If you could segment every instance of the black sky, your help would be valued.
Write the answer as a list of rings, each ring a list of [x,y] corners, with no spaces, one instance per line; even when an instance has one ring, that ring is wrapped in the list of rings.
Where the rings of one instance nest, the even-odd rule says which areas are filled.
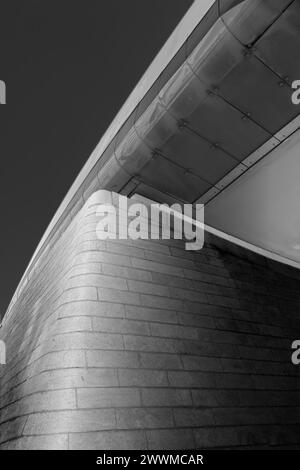
[[[1,184],[0,189],[1,211],[0,270],[1,291],[0,300],[0,318],[3,314],[36,247],[56,210],[76,176],[110,123],[152,60],[191,4],[192,0],[26,0],[0,0],[0,79],[5,81],[7,86],[7,104],[0,106],[0,126]]]

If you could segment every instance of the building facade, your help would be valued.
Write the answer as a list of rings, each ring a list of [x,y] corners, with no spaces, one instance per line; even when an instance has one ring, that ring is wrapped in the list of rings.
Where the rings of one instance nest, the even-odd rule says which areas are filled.
[[[291,102],[291,79],[297,79],[296,43],[300,41],[297,25],[298,1],[254,1],[209,1],[206,7],[196,1],[147,72],[102,139],[70,190],[41,241],[18,287],[2,323],[0,339],[6,343],[7,364],[0,367],[0,449],[212,449],[299,448],[299,369],[291,360],[291,343],[300,336],[299,297],[299,251],[296,237],[297,226],[286,222],[297,220],[293,210],[286,214],[285,207],[297,206],[297,177],[291,186],[279,161],[290,156],[288,168],[293,168],[298,144],[298,108]],[[119,193],[133,198],[136,194],[161,202],[204,203],[207,227],[204,246],[200,251],[185,251],[183,240],[99,240],[97,236],[98,208],[104,201],[116,207]],[[262,190],[277,181],[286,181],[282,191],[277,191],[275,201]],[[277,217],[276,207],[281,207],[284,219]],[[291,51],[287,61],[285,51]]]

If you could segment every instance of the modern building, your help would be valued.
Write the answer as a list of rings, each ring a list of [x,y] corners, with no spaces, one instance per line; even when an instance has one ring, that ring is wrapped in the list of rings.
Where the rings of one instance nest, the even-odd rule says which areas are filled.
[[[0,449],[205,449],[300,448],[300,367],[292,363],[292,343],[300,338],[300,225],[299,210],[300,188],[300,107],[292,103],[293,81],[300,79],[300,3],[296,0],[208,0],[195,1],[128,99],[84,166],[62,203],[38,246],[3,319],[0,335],[7,347],[7,364],[0,367]],[[171,204],[205,203],[205,245],[200,251],[186,251],[182,240],[98,240],[96,232],[99,205],[104,202],[117,205],[118,194]]]

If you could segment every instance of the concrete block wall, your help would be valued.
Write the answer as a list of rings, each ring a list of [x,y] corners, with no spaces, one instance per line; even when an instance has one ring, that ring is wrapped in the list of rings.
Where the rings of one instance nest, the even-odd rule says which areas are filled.
[[[200,252],[186,252],[181,240],[113,240],[101,241],[96,238],[97,207],[102,201],[102,192],[95,192],[60,238],[47,252],[16,303],[4,319],[0,335],[7,343],[7,366],[0,366],[0,449],[89,449],[274,448],[300,448],[300,420],[299,369],[291,363],[291,342],[300,338],[300,279],[296,270],[278,265],[206,234],[205,247]]]

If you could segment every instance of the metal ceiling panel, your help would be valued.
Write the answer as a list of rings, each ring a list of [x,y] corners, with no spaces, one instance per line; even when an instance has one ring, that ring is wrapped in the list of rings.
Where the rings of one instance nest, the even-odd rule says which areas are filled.
[[[186,121],[188,126],[213,143],[218,142],[220,147],[240,160],[244,158],[270,138],[269,134],[241,112],[219,97],[212,93],[208,95],[207,90],[207,86],[197,78],[186,63],[167,84],[163,89],[159,96],[160,100],[169,113],[179,121]]]
[[[186,62],[161,91],[159,95],[160,101],[172,116],[178,120],[189,120],[190,115],[195,111],[202,101],[204,101],[207,97],[207,86],[203,83],[200,80],[194,73],[188,64]]]
[[[117,162],[115,157],[107,162],[101,169],[98,174],[98,188],[104,188],[114,191],[118,188],[122,188],[127,183],[129,176],[128,172],[122,167]]]
[[[207,34],[194,49],[194,50],[187,59],[187,62],[191,67],[194,72],[200,79],[209,88],[217,86],[239,63],[242,60],[244,48],[227,29],[220,18]]]
[[[224,152],[219,148],[214,146],[191,131],[187,128],[180,130],[169,139],[167,143],[160,147],[162,153],[174,162],[190,170],[208,182],[213,184],[221,178],[237,164],[237,161]]]
[[[244,0],[244,1],[233,7],[222,16],[224,22],[233,35],[244,45],[252,45],[280,15],[291,2],[293,0]]]
[[[162,146],[172,135],[178,131],[178,123],[165,109],[157,98],[149,107],[137,121],[135,124],[136,131],[138,135],[149,148],[153,150]]]
[[[297,107],[292,104],[291,99],[291,90],[289,86],[279,78],[262,63],[252,55],[245,57],[224,79],[220,85],[220,94],[226,99],[245,113],[250,113],[251,117],[263,127],[271,133],[274,134],[288,122],[294,118],[298,113]]]
[[[140,173],[141,181],[144,183],[154,187],[163,193],[166,193],[178,198],[183,201],[192,203],[196,199],[202,194],[206,192],[211,186],[207,183],[196,176],[173,164],[160,156],[157,156],[156,158],[150,161],[148,165],[144,167]]]
[[[291,81],[296,79],[300,79],[300,62],[299,58],[300,44],[300,2],[294,1],[279,18],[257,42],[255,46],[255,54],[259,56],[263,61],[277,73],[283,77],[287,77]]]
[[[231,9],[241,2],[242,4],[244,0],[218,0],[219,12],[220,15],[223,15],[227,11]]]
[[[116,142],[115,156],[118,163],[121,168],[126,171],[128,175],[132,176],[136,175],[139,171],[148,161],[151,157],[151,151],[144,143],[137,134],[135,128],[132,128],[124,138],[120,142]]]
[[[216,95],[207,96],[206,100],[201,102],[197,108],[189,118],[188,123],[189,127],[193,129],[212,142],[218,142],[220,147],[241,161],[266,141],[270,138],[270,134],[238,110]]]

